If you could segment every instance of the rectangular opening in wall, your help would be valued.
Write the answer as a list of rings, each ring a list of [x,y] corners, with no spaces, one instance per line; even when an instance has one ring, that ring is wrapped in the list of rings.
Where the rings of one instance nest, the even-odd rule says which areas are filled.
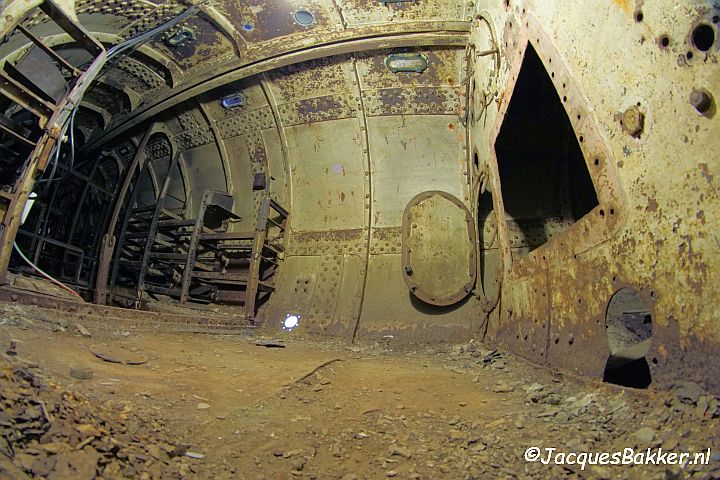
[[[514,258],[525,255],[547,242],[551,238],[560,234],[598,205],[597,195],[583,154],[564,107],[548,73],[532,45],[528,44],[519,74],[508,108],[495,144],[501,187],[508,223],[508,234]]]

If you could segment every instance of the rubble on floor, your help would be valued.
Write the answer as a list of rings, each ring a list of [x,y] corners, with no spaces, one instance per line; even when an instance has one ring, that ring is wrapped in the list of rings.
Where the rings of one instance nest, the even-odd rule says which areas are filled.
[[[82,397],[45,381],[39,373],[34,372],[34,365],[5,356],[0,361],[0,477],[21,480],[32,478],[87,480],[97,478],[180,479],[194,472],[193,459],[187,456],[189,446],[176,443],[157,434],[163,427],[158,421],[136,414],[129,402],[89,402]]]

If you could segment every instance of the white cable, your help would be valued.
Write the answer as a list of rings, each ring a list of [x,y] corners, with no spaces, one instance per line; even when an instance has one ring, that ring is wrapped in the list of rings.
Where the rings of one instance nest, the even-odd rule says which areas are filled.
[[[42,270],[38,267],[23,254],[16,242],[12,242],[16,251],[24,261],[30,265],[31,267],[43,276],[58,286],[64,289],[75,296],[80,299],[81,302],[85,303],[83,298],[79,294],[69,287],[51,276]]]

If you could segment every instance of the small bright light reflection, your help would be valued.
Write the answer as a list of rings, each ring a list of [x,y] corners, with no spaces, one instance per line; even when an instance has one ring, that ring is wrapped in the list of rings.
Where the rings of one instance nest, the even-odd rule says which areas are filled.
[[[282,329],[284,330],[291,331],[299,325],[299,321],[300,317],[298,315],[288,314],[282,322]]]

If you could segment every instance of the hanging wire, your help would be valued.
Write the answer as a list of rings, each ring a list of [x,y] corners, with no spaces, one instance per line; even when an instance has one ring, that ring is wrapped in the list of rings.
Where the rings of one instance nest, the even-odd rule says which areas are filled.
[[[46,190],[51,182],[60,180],[73,170],[75,155],[74,132],[74,118],[80,106],[78,102],[66,120],[62,128],[59,139],[51,156],[53,164],[50,175],[48,179],[40,178],[37,183],[47,183]],[[164,32],[200,11],[199,6],[205,3],[207,0],[191,6],[177,16],[158,26],[150,30],[139,34],[112,47],[107,51],[106,58],[106,63],[119,56],[129,54],[157,35]],[[70,151],[68,172],[60,177],[55,178],[63,139],[69,129],[69,143]]]
[[[74,119],[81,103],[77,102],[67,119],[65,120],[51,156],[53,165],[48,179],[40,178],[37,183],[46,183],[44,190],[48,189],[51,182],[62,179],[73,170],[75,158],[74,129]],[[204,0],[199,3],[191,6],[180,14],[166,22],[146,32],[140,34],[114,46],[107,51],[106,58],[106,63],[123,54],[128,54],[135,50],[155,36],[175,26],[200,10],[199,6],[203,4],[208,0]],[[78,293],[42,270],[26,257],[15,242],[13,244],[16,251],[26,263],[48,280],[72,294],[83,302],[85,301]],[[62,176],[55,178],[60,157],[63,140],[69,129],[68,139],[70,151],[68,171]]]
[[[27,257],[23,253],[20,249],[16,242],[13,242],[13,245],[16,251],[24,261],[36,271],[46,278],[54,284],[67,291],[79,299],[83,303],[85,303],[84,299],[74,290],[48,274],[42,270],[37,266]]]
[[[135,36],[111,48],[107,52],[107,59],[108,61],[120,54],[134,50],[149,40],[156,35],[165,31],[183,21],[190,16],[195,14],[200,10],[199,6],[205,3],[208,0],[205,0],[195,5],[192,5],[179,15],[160,25],[150,30]]]

